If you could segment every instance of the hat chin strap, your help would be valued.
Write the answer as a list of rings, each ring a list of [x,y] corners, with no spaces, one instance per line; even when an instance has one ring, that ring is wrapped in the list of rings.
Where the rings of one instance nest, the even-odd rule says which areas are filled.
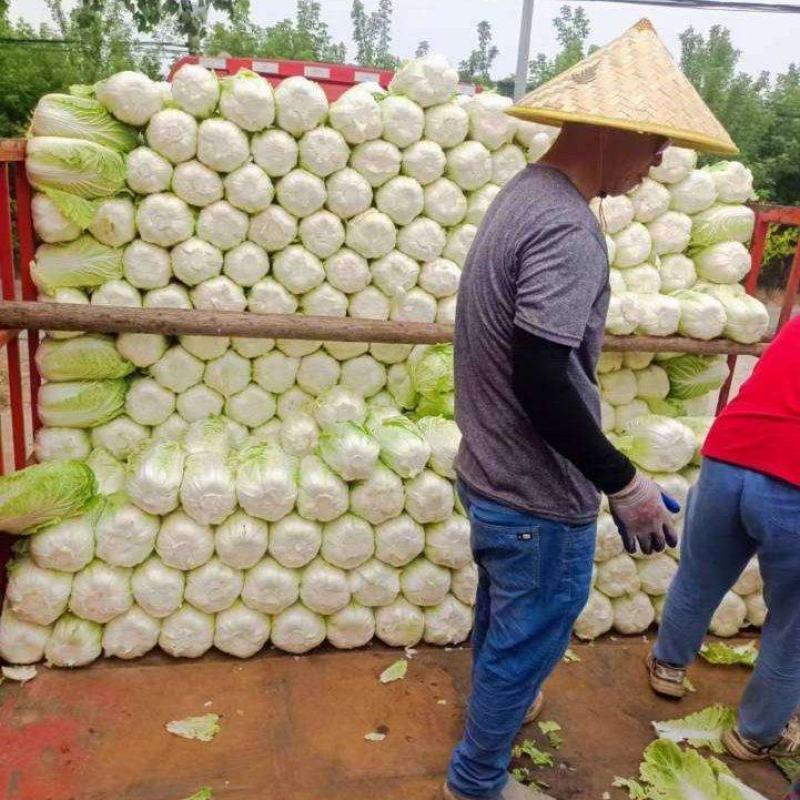
[[[605,153],[608,134],[606,130],[601,130],[600,134],[599,149],[599,160],[598,167],[601,187],[605,184]],[[607,197],[607,192],[601,188],[598,194],[600,201],[598,210],[601,229],[603,233],[607,233],[607,225],[604,210],[604,204],[603,200]]]

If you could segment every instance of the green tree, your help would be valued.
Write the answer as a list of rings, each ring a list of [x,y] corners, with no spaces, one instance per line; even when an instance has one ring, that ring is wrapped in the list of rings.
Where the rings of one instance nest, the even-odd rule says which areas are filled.
[[[587,14],[581,6],[576,7],[562,6],[553,22],[556,34],[556,38],[560,48],[557,54],[551,59],[541,52],[529,62],[528,88],[531,89],[544,83],[580,61],[590,52],[587,42],[590,32],[590,24]]]
[[[421,40],[418,44],[414,55],[418,58],[429,54],[430,50],[430,43],[426,40]]]
[[[351,19],[353,27],[352,37],[356,47],[356,63],[365,66],[371,66],[387,69],[395,69],[399,64],[399,60],[391,54],[391,30],[393,10],[392,0],[379,0],[377,11],[366,12],[363,0],[354,0],[351,11]]]
[[[462,81],[480,83],[486,86],[493,85],[490,73],[493,64],[499,53],[497,46],[493,44],[493,36],[491,25],[488,21],[484,20],[477,24],[478,46],[470,52],[467,58],[459,63],[459,76]]]
[[[233,56],[255,56],[341,63],[346,59],[345,44],[334,42],[321,15],[321,3],[314,0],[298,0],[295,20],[285,19],[266,27],[260,27],[251,23],[247,17],[235,17],[228,23],[220,22],[214,25],[204,44],[204,52],[215,55],[224,53]]]
[[[178,37],[185,42],[190,53],[199,53],[203,42],[209,32],[209,13],[213,10],[223,13],[233,20],[237,15],[248,14],[250,4],[245,0],[125,0],[126,6],[131,13],[140,32],[153,33],[166,23],[171,25]],[[104,0],[93,0],[102,6]]]

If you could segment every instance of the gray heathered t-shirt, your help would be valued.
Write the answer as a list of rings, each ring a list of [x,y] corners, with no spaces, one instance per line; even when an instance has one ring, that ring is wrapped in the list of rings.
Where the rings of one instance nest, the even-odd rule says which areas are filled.
[[[455,338],[456,419],[463,436],[456,464],[459,477],[476,492],[514,508],[549,519],[576,524],[591,521],[598,513],[598,493],[585,477],[538,436],[512,388],[511,346],[515,324],[536,336],[573,347],[569,367],[570,378],[599,422],[600,406],[595,370],[601,347],[609,298],[607,249],[602,232],[586,202],[566,176],[553,168],[534,165],[526,168],[507,183],[490,206],[468,255],[459,287]]]

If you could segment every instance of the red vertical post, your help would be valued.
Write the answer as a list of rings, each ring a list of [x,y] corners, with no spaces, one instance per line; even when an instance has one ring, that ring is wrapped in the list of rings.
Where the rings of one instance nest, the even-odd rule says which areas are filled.
[[[4,300],[14,300],[16,296],[15,285],[13,244],[11,221],[9,171],[8,163],[1,163],[0,168],[0,282],[2,282],[2,296]],[[9,391],[11,412],[14,465],[16,469],[22,469],[26,464],[24,417],[24,409],[21,380],[19,340],[16,338],[9,342],[7,349],[9,373]]]
[[[783,302],[778,322],[778,331],[791,319],[793,309],[800,285],[800,241],[799,241],[793,258]]]
[[[19,251],[19,273],[21,281],[23,299],[33,301],[37,299],[38,293],[31,276],[30,265],[34,256],[35,244],[32,220],[31,199],[31,189],[26,176],[23,161],[16,161],[14,165],[14,181],[16,204],[16,227]],[[31,415],[33,434],[40,428],[38,412],[38,394],[41,381],[35,360],[40,334],[38,330],[28,329],[27,334]]]

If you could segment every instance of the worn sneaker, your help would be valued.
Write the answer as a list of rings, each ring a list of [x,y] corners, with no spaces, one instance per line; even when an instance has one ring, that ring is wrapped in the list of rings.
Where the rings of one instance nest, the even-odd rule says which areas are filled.
[[[543,708],[544,700],[544,696],[542,691],[539,691],[534,701],[528,709],[523,720],[523,725],[527,725],[535,721],[540,715]]]
[[[770,745],[765,746],[742,736],[736,727],[725,732],[722,737],[722,742],[729,754],[740,760],[749,761],[765,760],[770,758],[781,759],[787,758],[791,759],[800,758],[800,717],[795,716],[790,720],[778,741]]]
[[[686,695],[687,689],[685,684],[687,671],[685,668],[676,667],[657,660],[651,652],[647,655],[646,663],[649,674],[649,683],[654,692],[660,695],[680,699]]]
[[[510,775],[507,783],[500,793],[486,798],[486,800],[555,800],[550,796],[544,794],[524,785]],[[472,797],[461,794],[445,783],[443,790],[443,796],[444,800],[477,800],[477,798]]]

